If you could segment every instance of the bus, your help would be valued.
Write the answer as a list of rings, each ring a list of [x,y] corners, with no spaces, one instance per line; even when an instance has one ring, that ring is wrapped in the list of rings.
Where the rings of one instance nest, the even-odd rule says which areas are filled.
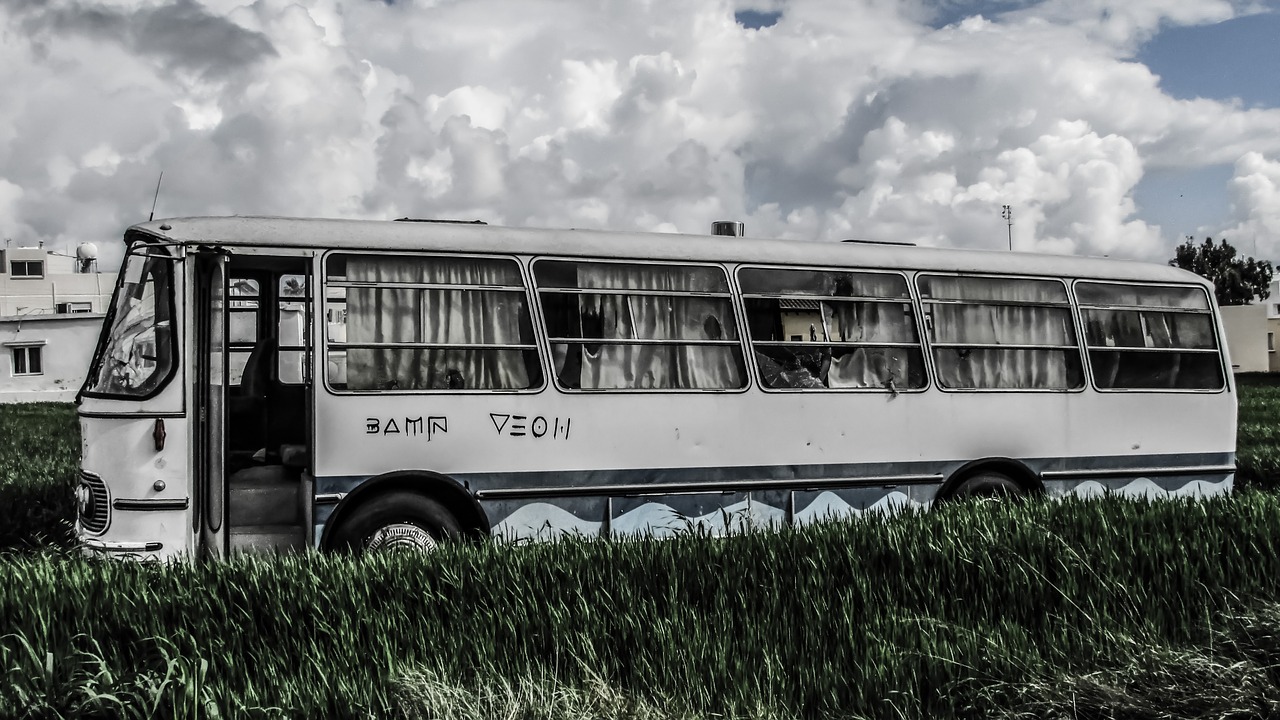
[[[606,537],[791,525],[972,496],[1122,493],[1156,496],[1229,492],[1234,475],[1236,393],[1211,283],[1174,267],[1117,260],[919,247],[891,243],[786,241],[743,237],[736,227],[707,236],[500,227],[468,222],[215,217],[156,220],[128,228],[122,270],[77,406],[83,442],[76,531],[89,551],[150,557],[225,556],[242,551],[304,549],[363,553],[489,536],[515,541],[577,536]]]

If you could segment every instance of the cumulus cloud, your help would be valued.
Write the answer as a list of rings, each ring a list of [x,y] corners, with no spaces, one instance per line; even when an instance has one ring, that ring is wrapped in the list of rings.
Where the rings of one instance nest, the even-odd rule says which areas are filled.
[[[158,172],[165,172],[158,213],[477,218],[500,224],[706,232],[713,219],[745,219],[750,234],[822,240],[856,237],[962,247],[1003,248],[1008,241],[999,208],[1013,205],[1015,249],[1164,259],[1176,238],[1137,215],[1132,193],[1146,169],[1236,162],[1233,223],[1276,234],[1274,158],[1280,157],[1280,111],[1169,98],[1149,69],[1131,60],[1135,48],[1164,25],[1214,22],[1251,9],[1225,0],[1042,0],[877,0],[849,5],[803,0],[654,0],[648,3],[585,4],[559,0],[382,3],[272,0],[11,0],[0,4],[0,78],[9,92],[0,98],[0,232],[21,242],[45,241],[56,247],[113,237],[146,214]],[[780,14],[772,25],[748,30],[733,19],[740,10]]]
[[[1234,175],[1230,183],[1232,213],[1236,223],[1220,231],[1220,235],[1228,240],[1240,250],[1260,258],[1280,258],[1280,158],[1270,159],[1257,152],[1248,152],[1235,163]]]

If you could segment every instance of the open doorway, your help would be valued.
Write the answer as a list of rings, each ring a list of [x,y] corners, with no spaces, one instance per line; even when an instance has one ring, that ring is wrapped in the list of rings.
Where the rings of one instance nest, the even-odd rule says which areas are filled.
[[[227,274],[227,344],[226,467],[228,491],[229,546],[231,550],[305,548],[310,517],[311,484],[309,343],[311,296],[310,264],[307,258],[249,256],[231,258]]]

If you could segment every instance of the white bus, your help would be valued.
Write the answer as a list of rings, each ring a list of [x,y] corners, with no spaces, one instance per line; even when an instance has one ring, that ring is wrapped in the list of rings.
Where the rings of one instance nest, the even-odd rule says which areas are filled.
[[[86,548],[159,557],[265,548],[378,549],[489,535],[512,539],[666,533],[694,526],[797,524],[884,507],[998,493],[1216,493],[1230,490],[1234,472],[1236,398],[1211,284],[1177,268],[1123,261],[845,242],[795,242],[731,237],[511,228],[438,221],[385,222],[233,217],[173,219],[132,226],[115,296],[78,403],[83,445],[77,526]]]

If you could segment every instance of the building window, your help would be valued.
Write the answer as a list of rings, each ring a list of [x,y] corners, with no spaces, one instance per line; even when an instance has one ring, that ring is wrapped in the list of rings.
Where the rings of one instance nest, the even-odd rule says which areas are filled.
[[[11,348],[12,366],[12,375],[17,376],[30,376],[43,374],[42,361],[42,348],[38,346],[20,346]]]
[[[71,314],[92,313],[92,302],[63,302],[56,305],[56,312],[60,314]]]
[[[1267,348],[1269,352],[1275,352],[1275,347],[1274,332],[1267,332]]]
[[[12,278],[17,279],[36,279],[43,278],[44,274],[44,265],[43,261],[30,261],[14,260],[10,262],[10,273]]]

